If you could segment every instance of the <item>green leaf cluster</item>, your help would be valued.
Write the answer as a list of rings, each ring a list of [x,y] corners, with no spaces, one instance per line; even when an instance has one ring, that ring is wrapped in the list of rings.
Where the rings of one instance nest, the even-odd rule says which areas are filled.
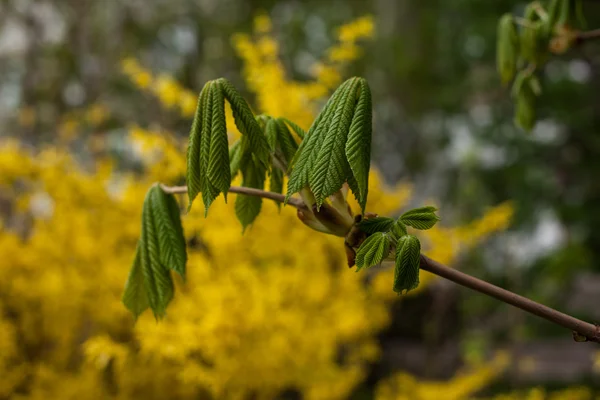
[[[181,222],[179,206],[173,195],[165,193],[156,183],[148,192],[143,205],[141,236],[138,242],[134,260],[125,288],[122,298],[124,305],[137,317],[149,307],[157,319],[163,317],[167,306],[173,297],[174,289],[170,269],[176,272],[185,280],[187,256],[185,239]]]
[[[497,37],[497,67],[502,83],[507,84],[514,80],[512,90],[512,94],[515,101],[515,124],[526,131],[530,131],[534,127],[536,119],[536,99],[541,93],[541,84],[535,73],[549,58],[551,53],[561,54],[571,47],[577,37],[575,27],[582,27],[586,24],[583,17],[582,0],[551,0],[546,3],[546,7],[539,1],[534,1],[526,5],[522,19],[506,13],[498,20]]]
[[[222,192],[226,198],[232,179],[239,170],[243,174],[243,186],[258,188],[262,188],[270,165],[270,156],[269,147],[265,136],[248,105],[233,85],[223,78],[207,82],[200,94],[190,133],[187,157],[187,184],[190,209],[196,196],[201,193],[206,213],[214,200]],[[236,204],[236,213],[244,226],[251,222],[260,209],[254,201],[239,200],[239,195]],[[224,103],[226,99],[231,106],[235,123],[242,136],[240,140],[229,149],[228,144]]]
[[[313,123],[292,160],[289,169],[290,177],[287,190],[287,198],[305,188],[309,188],[314,196],[317,209],[321,207],[326,198],[341,189],[346,181],[364,212],[368,193],[368,177],[369,173],[372,125],[371,96],[368,84],[363,78],[354,77],[346,81],[335,91]]]
[[[392,250],[392,246],[395,246],[395,270],[393,286],[394,291],[400,294],[418,287],[419,281],[420,255],[420,240],[415,236],[407,233],[407,226],[422,230],[431,229],[440,219],[436,214],[437,208],[429,206],[409,210],[396,219],[385,217],[377,217],[364,219],[358,225],[359,229],[369,235],[360,246],[356,254],[355,263],[358,271],[363,268],[367,268],[379,264],[388,257]]]

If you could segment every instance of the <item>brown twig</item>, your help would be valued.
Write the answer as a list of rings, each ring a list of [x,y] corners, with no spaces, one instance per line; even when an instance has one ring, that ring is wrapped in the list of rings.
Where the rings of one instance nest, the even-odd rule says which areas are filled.
[[[524,297],[454,269],[445,266],[421,254],[421,259],[420,268],[461,285],[492,297],[561,326],[569,329],[578,334],[587,338],[587,341],[600,342],[600,331],[597,325],[591,324],[568,315]]]
[[[595,39],[599,39],[600,37],[600,29],[595,29],[593,30],[586,31],[580,32],[578,32],[576,37],[578,41],[581,41]]]
[[[259,197],[276,201],[282,203],[285,201],[285,195],[281,194],[248,187],[230,186],[229,192],[238,194],[242,194]],[[168,186],[160,184],[163,191],[174,194],[187,192],[187,186]],[[302,210],[308,209],[302,200],[293,197],[288,200],[287,204]]]

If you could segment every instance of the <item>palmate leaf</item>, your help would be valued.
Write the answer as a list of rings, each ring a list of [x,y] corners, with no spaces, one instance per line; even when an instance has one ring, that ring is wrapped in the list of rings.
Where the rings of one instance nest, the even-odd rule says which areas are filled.
[[[291,162],[298,148],[298,145],[287,126],[280,117],[279,119],[275,119],[277,131],[278,145],[278,151],[280,151],[287,165]]]
[[[238,139],[229,149],[230,169],[230,177],[232,180],[235,178],[239,171],[243,153],[242,150],[242,139]]]
[[[202,189],[202,179],[200,161],[201,135],[204,121],[203,121],[202,117],[209,90],[206,85],[199,96],[198,102],[191,128],[189,138],[187,153],[187,172],[186,176],[189,201],[188,202],[188,212],[191,207],[194,200],[201,191]]]
[[[422,207],[410,210],[406,212],[400,216],[399,221],[405,224],[414,228],[422,230],[426,230],[431,228],[441,219],[434,213],[438,210],[434,207],[428,206],[426,207]]]
[[[187,256],[183,229],[181,225],[179,207],[173,195],[165,193],[158,185],[154,185],[147,193],[142,212],[142,228],[141,236],[136,249],[136,254],[122,298],[124,305],[133,313],[136,318],[149,306],[157,319],[163,317],[167,306],[173,297],[174,291],[170,270],[174,270],[185,279]]]
[[[393,290],[400,294],[404,291],[408,291],[417,287],[419,283],[420,255],[420,243],[417,237],[412,235],[403,235],[398,241],[396,247],[396,258],[394,278]]]
[[[395,221],[393,218],[385,217],[373,217],[375,218],[364,219],[360,222],[358,226],[360,230],[368,234],[372,234],[376,232],[386,232],[390,230]]]
[[[357,89],[359,84],[356,80],[352,80],[344,87],[340,91],[340,97],[335,105],[335,109],[331,116],[331,122],[320,147],[313,167],[309,176],[309,185],[315,197],[317,209],[321,206],[325,198],[331,195],[340,189],[346,180],[350,172],[350,168],[346,158],[345,149],[348,133],[354,112],[356,103]]]
[[[326,198],[336,192],[347,182],[363,211],[366,205],[368,190],[368,177],[370,165],[371,129],[372,120],[370,90],[364,79],[355,77],[347,80],[336,90],[321,111],[298,148],[288,170],[290,177],[287,190],[286,199],[304,188],[309,188],[314,195],[316,207],[320,207]]]
[[[380,263],[387,257],[390,251],[390,242],[388,236],[382,232],[376,232],[370,236],[362,243],[357,252],[355,262],[357,268],[356,273],[363,268],[367,268]]]

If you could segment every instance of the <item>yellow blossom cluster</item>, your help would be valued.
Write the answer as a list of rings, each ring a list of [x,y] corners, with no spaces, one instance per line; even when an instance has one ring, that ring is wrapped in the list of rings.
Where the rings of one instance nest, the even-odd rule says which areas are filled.
[[[315,233],[298,221],[293,209],[285,206],[281,211],[268,200],[254,225],[243,234],[233,210],[234,195],[215,201],[206,220],[199,205],[183,217],[189,257],[187,283],[176,281],[177,293],[165,319],[158,324],[148,312],[135,323],[119,301],[140,232],[139,220],[144,194],[153,182],[173,183],[185,174],[185,145],[164,131],[151,131],[132,124],[129,130],[130,144],[145,166],[143,174],[119,170],[101,154],[86,170],[76,163],[65,148],[49,147],[32,154],[13,141],[0,142],[0,203],[8,212],[0,231],[0,253],[7,262],[0,275],[0,398],[29,399],[130,399],[205,399],[271,399],[288,390],[298,391],[304,399],[344,399],[365,379],[367,365],[380,355],[375,335],[387,325],[391,278],[369,287],[362,274],[351,273],[346,266],[344,250],[339,238]],[[310,83],[288,82],[283,73],[265,73],[282,67],[276,57],[277,43],[270,38],[270,20],[261,16],[255,22],[256,39],[237,37],[235,41],[245,63],[249,88],[257,94],[259,111],[292,119],[307,128],[330,85],[318,79]],[[505,228],[510,216],[510,206],[501,206],[487,213],[481,221],[469,229],[445,227],[430,231],[427,252],[440,255],[440,261],[450,262],[462,244],[470,246],[496,230]],[[130,58],[123,63],[124,71],[140,89],[152,91],[165,106],[175,108],[188,118],[193,112],[195,95],[170,77],[155,77]],[[376,171],[371,172],[369,208],[383,215],[393,213],[406,204],[411,192],[407,184],[387,189]],[[372,33],[372,21],[367,17],[340,30],[342,47]],[[249,60],[242,49],[245,44],[259,50],[260,60]],[[256,80],[271,80],[269,98],[256,87]],[[421,385],[412,379],[411,387],[418,392]],[[493,373],[483,371],[484,378],[493,379]],[[185,196],[179,196],[183,210],[186,206]]]

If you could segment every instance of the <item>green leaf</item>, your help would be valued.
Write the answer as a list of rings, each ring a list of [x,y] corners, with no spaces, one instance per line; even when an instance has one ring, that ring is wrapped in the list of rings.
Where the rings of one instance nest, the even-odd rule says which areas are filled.
[[[220,86],[215,84],[211,92],[212,98],[212,107],[210,145],[207,174],[208,180],[213,187],[224,194],[225,199],[231,183],[230,165],[225,113],[224,104],[224,97]]]
[[[282,193],[283,189],[283,171],[277,168],[273,168],[271,172],[270,181],[270,191],[276,193]],[[279,210],[281,207],[281,203],[278,201],[274,201]]]
[[[155,219],[151,203],[152,191],[149,191],[145,200],[142,213],[142,231],[140,245],[141,254],[140,257],[146,292],[149,304],[156,318],[158,319],[163,317],[167,306],[173,297],[174,290],[173,283],[168,268],[162,264],[160,255],[158,233],[155,223]]]
[[[407,234],[407,228],[405,224],[399,220],[396,220],[392,226],[390,230],[394,235],[395,237],[399,238]]]
[[[260,197],[238,194],[235,203],[235,212],[238,219],[243,227],[243,231],[254,221],[260,212],[262,204],[262,200]],[[250,163],[245,172],[244,175],[242,186],[260,189],[264,189],[265,176],[262,170],[258,167]]]
[[[247,103],[231,83],[223,78],[219,78],[218,82],[223,91],[225,97],[231,106],[235,123],[239,131],[244,135],[248,137],[249,147],[252,153],[252,159],[254,163],[260,164],[265,171],[268,170],[270,162],[270,155],[268,143],[260,127]]]
[[[357,199],[364,213],[366,205],[368,193],[368,183],[370,166],[372,125],[372,112],[371,95],[369,87],[366,80],[361,78],[357,78],[360,84],[360,93],[348,135],[345,151],[353,176],[356,182],[356,189],[351,187],[353,193]]]
[[[499,21],[497,31],[497,68],[503,83],[507,83],[512,80],[516,72],[516,66],[519,47],[519,40],[513,17],[512,15],[507,13],[502,16]]]
[[[541,91],[541,86],[537,77],[533,75],[523,72],[518,75],[513,85],[512,94],[516,99],[515,112],[515,124],[528,132],[532,130],[535,125],[536,119],[536,97]]]
[[[434,212],[438,210],[434,207],[423,207],[419,208],[413,209],[406,212],[400,216],[399,221],[406,225],[411,226],[416,229],[425,230],[432,228],[440,219]]]
[[[193,202],[202,188],[202,179],[200,163],[199,161],[200,157],[201,135],[204,122],[202,119],[202,115],[209,91],[206,85],[199,96],[198,102],[191,128],[189,138],[187,153],[187,172],[186,177],[189,201],[188,210],[190,210]]]
[[[331,117],[331,122],[326,132],[322,143],[319,147],[317,155],[309,177],[310,188],[315,197],[318,210],[325,199],[340,189],[350,172],[350,168],[346,156],[345,151],[348,133],[352,120],[356,103],[357,91],[359,84],[355,78],[342,88],[338,89],[341,93],[339,99],[335,105],[335,110]]]
[[[242,150],[242,139],[238,139],[231,147],[229,150],[230,168],[230,176],[232,180],[233,180],[239,171],[243,153]]]
[[[281,118],[274,120],[276,123],[278,142],[278,150],[281,154],[286,163],[286,168],[292,160],[298,148],[298,145],[293,137],[286,124],[285,124]]]
[[[396,247],[396,258],[394,278],[393,290],[401,295],[403,291],[409,291],[417,287],[419,283],[420,255],[420,243],[417,237],[410,235],[404,235],[398,241]]]
[[[372,234],[376,232],[386,232],[390,230],[395,221],[393,218],[383,217],[376,217],[374,218],[364,219],[360,222],[358,226],[360,230],[368,234]]]
[[[298,192],[305,187],[309,187],[309,177],[324,139],[325,135],[328,130],[338,100],[348,82],[347,80],[335,91],[315,120],[298,149],[288,168],[289,176],[288,186],[286,196],[286,202],[293,194]]]
[[[150,203],[154,220],[158,233],[159,254],[161,264],[176,272],[185,280],[187,256],[186,249],[186,243],[182,225],[181,223],[179,206],[173,194],[165,193],[157,184],[150,189],[151,193]]]
[[[357,268],[357,272],[363,268],[367,268],[380,263],[386,258],[390,251],[390,243],[387,235],[382,232],[376,232],[370,236],[362,243],[357,252],[355,262]]]
[[[302,141],[305,137],[305,133],[303,129],[299,126],[293,122],[286,118],[280,118],[278,119],[288,125]]]
[[[200,147],[200,155],[199,159],[201,178],[201,192],[205,210],[205,217],[208,213],[208,210],[210,206],[219,193],[219,189],[214,186],[208,178],[207,173],[209,164],[210,156],[211,132],[212,134],[213,95],[212,93],[215,89],[215,85],[214,81],[210,81],[205,86],[207,93],[207,97],[204,103],[202,119],[203,120]]]
[[[127,280],[122,298],[123,303],[129,311],[133,314],[136,320],[149,306],[149,302],[144,285],[144,279],[140,251],[140,243],[138,242],[136,249],[135,257]]]

